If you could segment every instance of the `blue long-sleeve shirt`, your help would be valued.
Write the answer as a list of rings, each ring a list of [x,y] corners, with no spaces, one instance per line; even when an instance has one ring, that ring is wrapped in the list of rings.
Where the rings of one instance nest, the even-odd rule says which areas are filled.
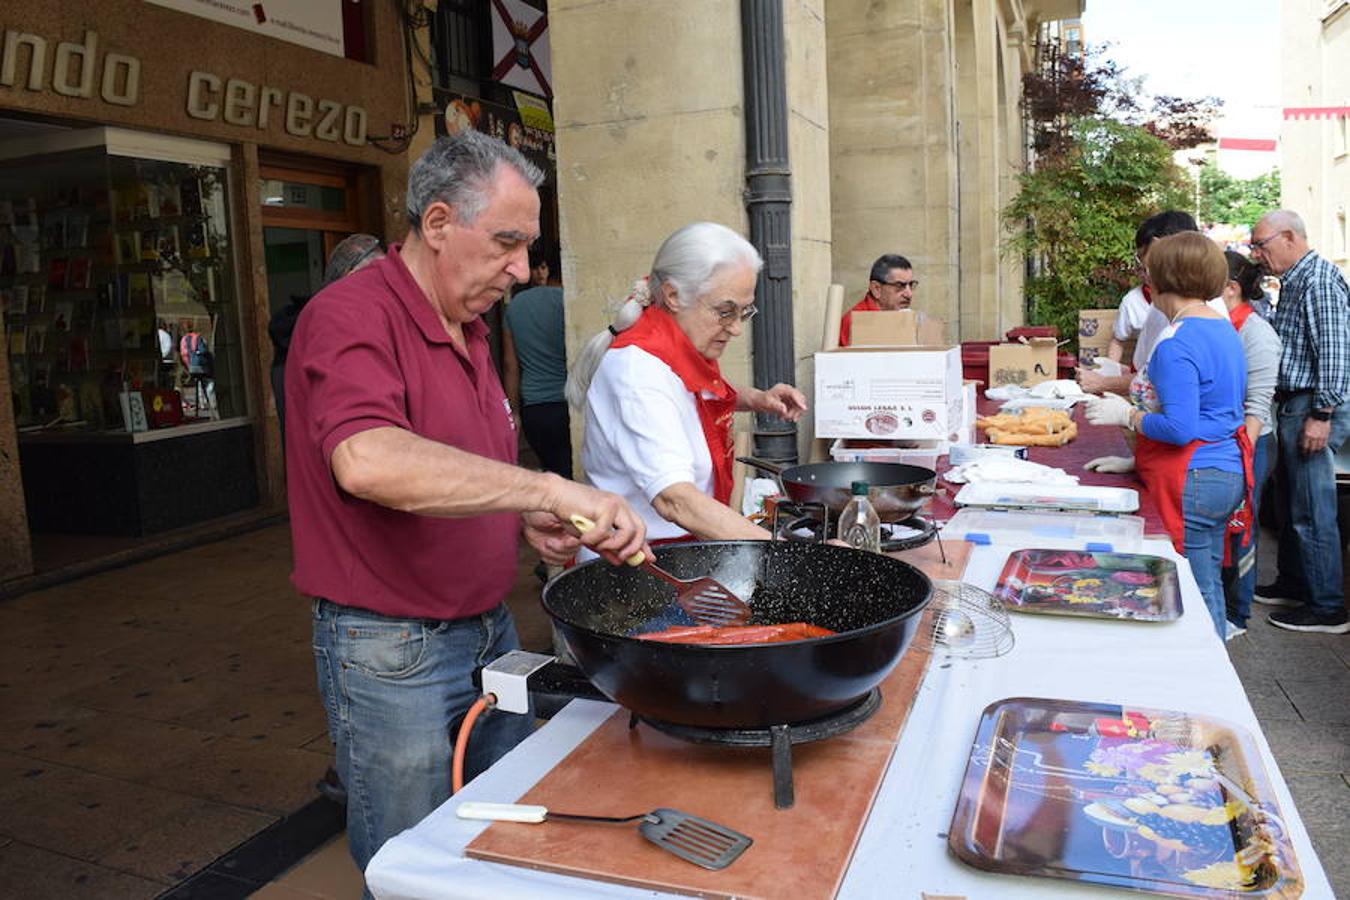
[[[1238,334],[1229,320],[1194,317],[1179,321],[1172,337],[1159,342],[1148,364],[1148,375],[1158,395],[1162,411],[1145,415],[1138,426],[1151,439],[1181,445],[1197,440],[1209,442],[1197,447],[1188,468],[1213,468],[1241,473],[1243,469],[1240,449],[1233,435],[1243,422],[1247,364]]]

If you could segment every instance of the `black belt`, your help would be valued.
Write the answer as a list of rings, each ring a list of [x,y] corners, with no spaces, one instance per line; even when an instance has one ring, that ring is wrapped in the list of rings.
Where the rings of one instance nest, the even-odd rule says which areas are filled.
[[[1307,387],[1306,389],[1288,390],[1276,390],[1274,397],[1275,401],[1279,403],[1285,402],[1295,397],[1313,393],[1313,389]]]

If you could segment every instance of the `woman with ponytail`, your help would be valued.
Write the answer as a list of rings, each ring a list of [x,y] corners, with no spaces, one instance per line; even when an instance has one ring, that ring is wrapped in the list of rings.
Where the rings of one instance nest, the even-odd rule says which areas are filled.
[[[1247,367],[1247,379],[1244,403],[1244,425],[1254,448],[1251,518],[1256,523],[1262,489],[1274,465],[1276,448],[1274,401],[1282,344],[1276,332],[1254,306],[1266,296],[1261,286],[1262,272],[1258,266],[1242,255],[1231,250],[1224,253],[1228,266],[1228,280],[1221,295],[1242,344]],[[1245,632],[1256,585],[1256,559],[1259,528],[1254,524],[1249,542],[1244,548],[1236,535],[1231,536],[1229,554],[1222,574],[1229,638]]]
[[[729,508],[733,465],[732,421],[735,411],[764,412],[795,422],[807,408],[804,394],[787,384],[778,384],[767,390],[737,389],[723,378],[717,362],[730,341],[741,334],[744,324],[755,314],[754,295],[762,258],[749,242],[724,225],[700,221],[677,230],[659,247],[650,274],[636,282],[611,325],[588,342],[571,369],[567,386],[568,401],[586,415],[581,464],[593,486],[622,495],[645,520],[653,543],[698,539],[770,539],[769,533]]]

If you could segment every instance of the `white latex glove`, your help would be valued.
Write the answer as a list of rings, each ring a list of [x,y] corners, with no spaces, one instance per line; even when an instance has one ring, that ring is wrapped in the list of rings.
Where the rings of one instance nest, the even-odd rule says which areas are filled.
[[[1100,473],[1123,474],[1135,471],[1135,460],[1133,456],[1122,457],[1118,456],[1106,456],[1093,459],[1084,464],[1083,469]]]
[[[1134,408],[1130,402],[1117,394],[1108,393],[1100,397],[1089,397],[1086,403],[1086,416],[1089,423],[1100,425],[1115,425],[1126,428],[1132,428],[1131,421]]]

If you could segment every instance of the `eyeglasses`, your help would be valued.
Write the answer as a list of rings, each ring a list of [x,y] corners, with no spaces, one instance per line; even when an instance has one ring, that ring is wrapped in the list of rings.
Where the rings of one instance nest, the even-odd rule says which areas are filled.
[[[895,281],[893,282],[885,281],[879,283],[883,285],[901,290],[910,289],[916,289],[919,285],[919,279],[915,279],[907,281]]]
[[[720,324],[727,325],[735,321],[746,322],[753,318],[758,311],[756,305],[752,303],[742,307],[733,300],[728,299],[717,303],[709,304],[709,308],[715,313]]]
[[[1253,239],[1249,242],[1251,250],[1263,250],[1269,243],[1282,234],[1282,232],[1277,232],[1263,239],[1258,240]]]

